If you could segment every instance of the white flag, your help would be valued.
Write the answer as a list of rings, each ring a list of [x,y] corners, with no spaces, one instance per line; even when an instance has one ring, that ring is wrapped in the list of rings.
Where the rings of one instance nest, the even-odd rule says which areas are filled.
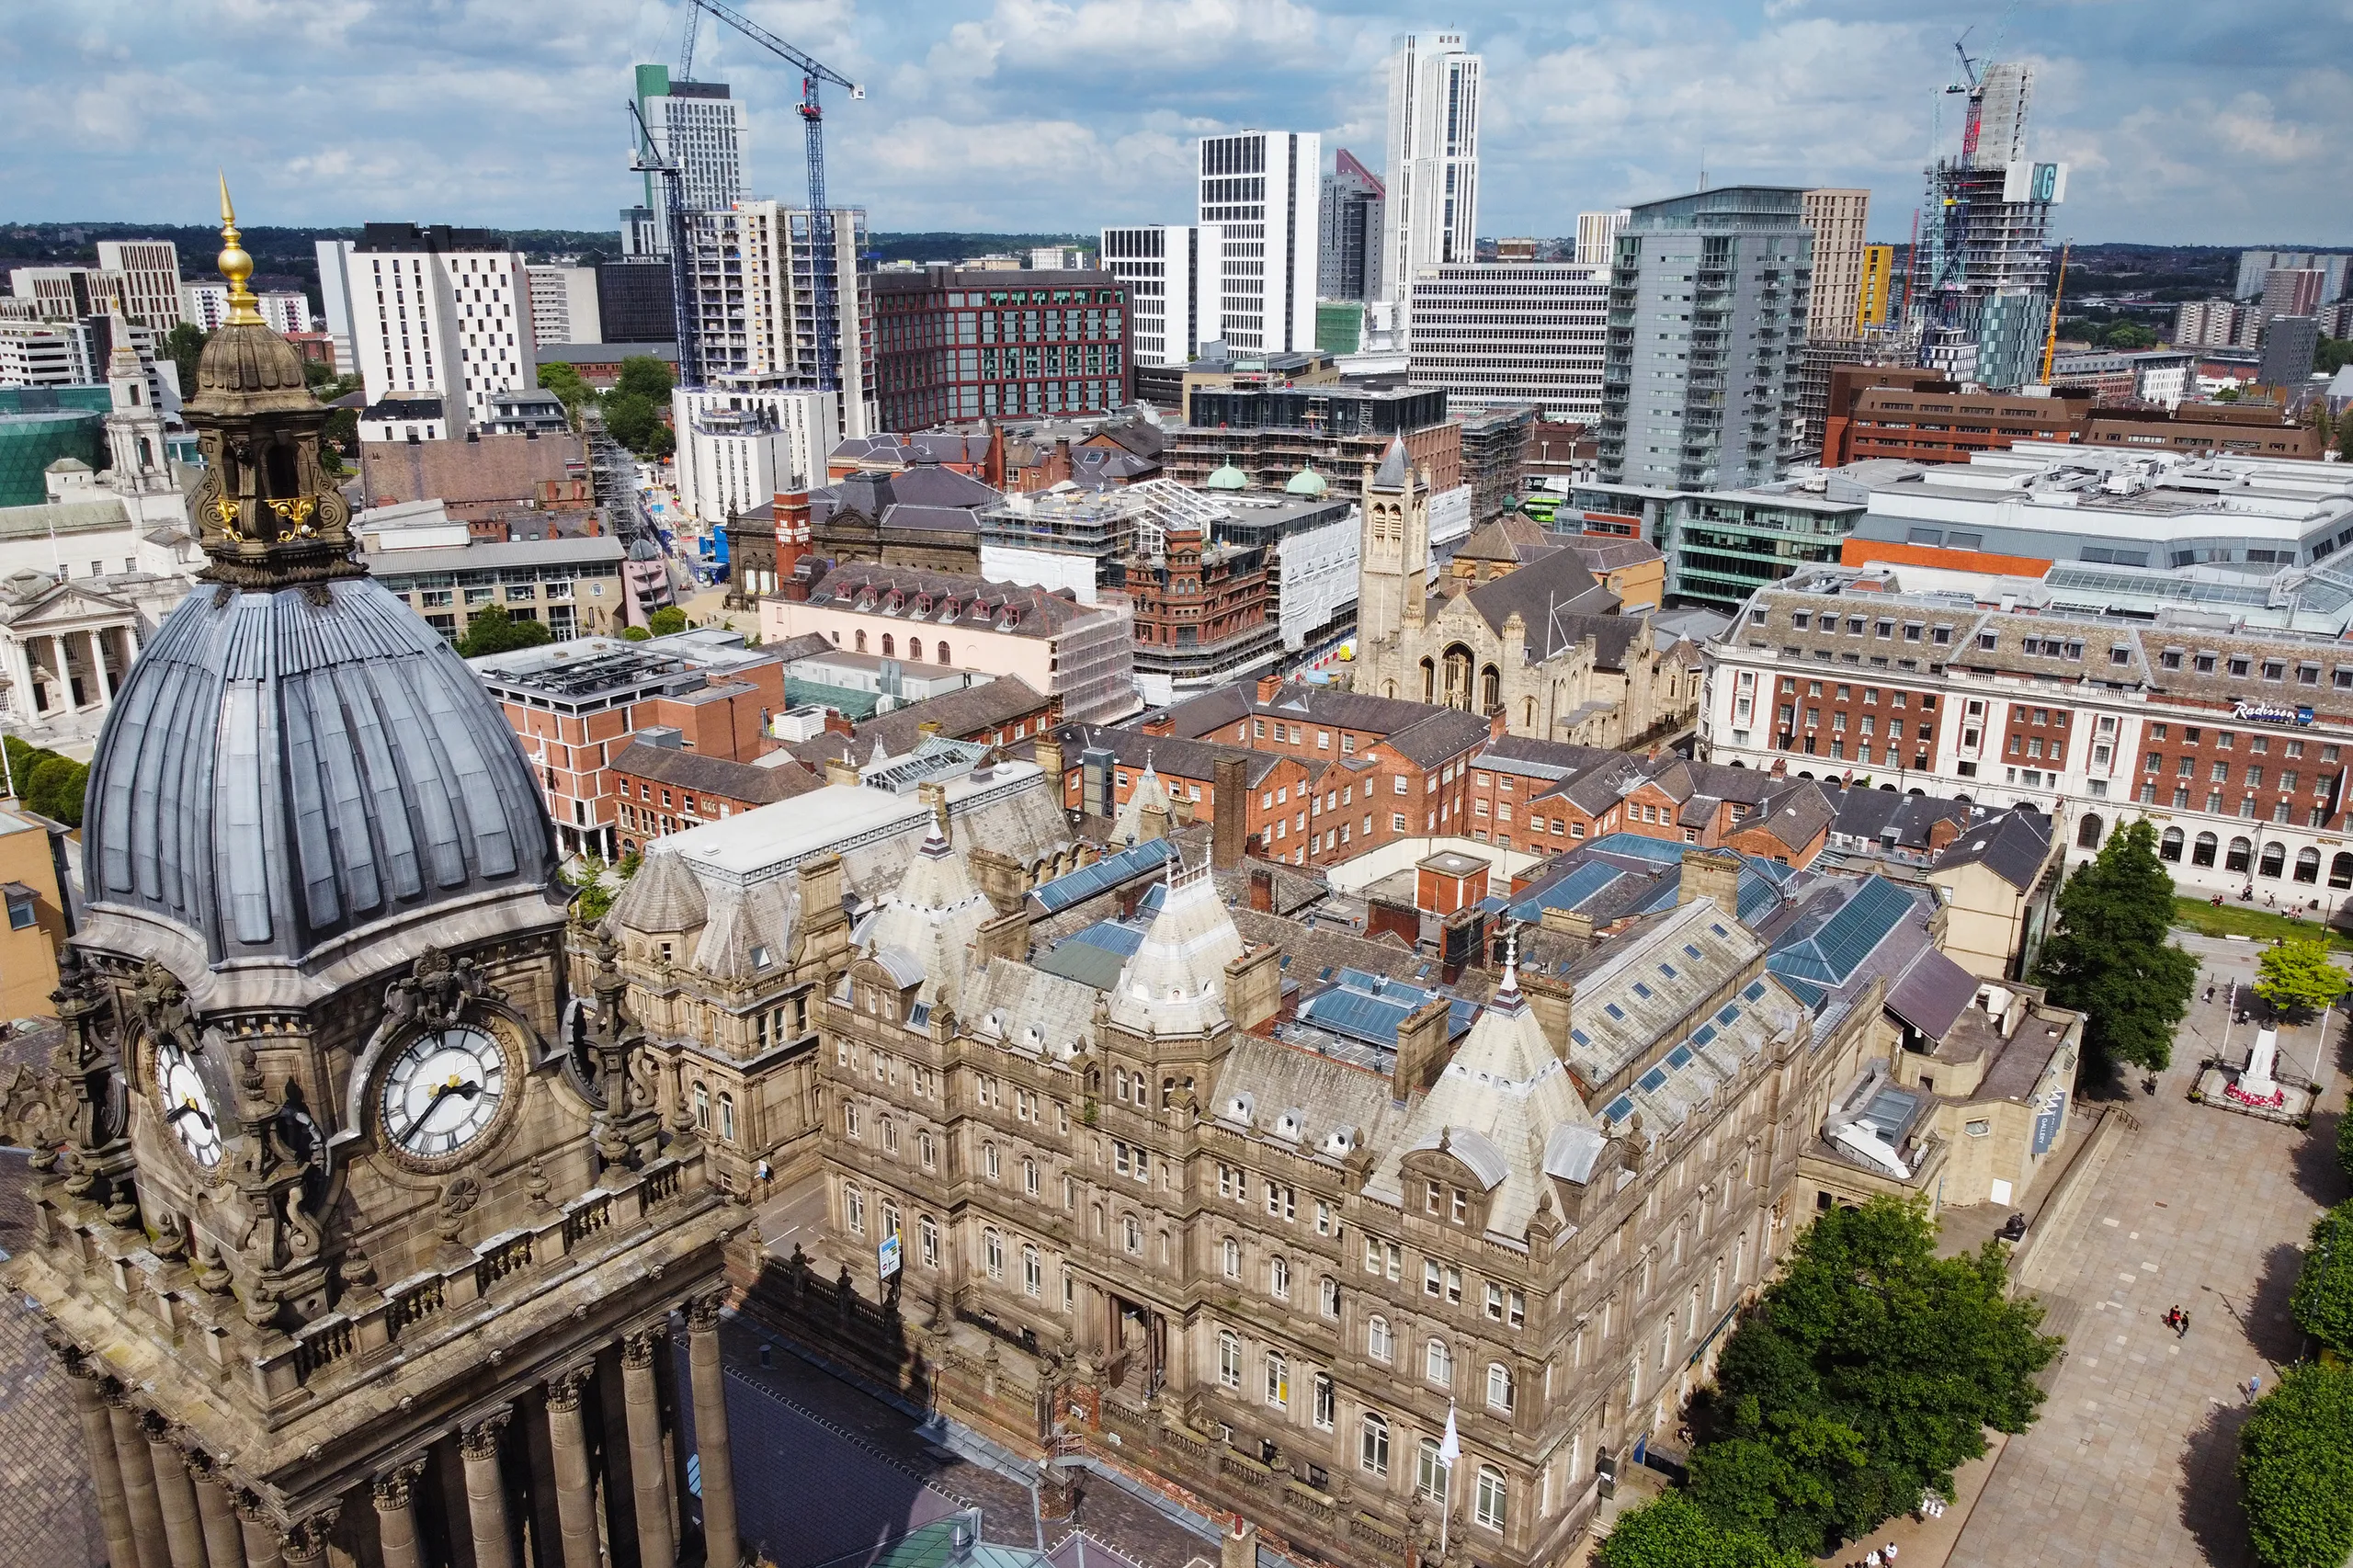
[[[1457,1432],[1454,1405],[1450,1403],[1448,1419],[1438,1454],[1439,1461],[1450,1468],[1460,1459],[1461,1448]]]

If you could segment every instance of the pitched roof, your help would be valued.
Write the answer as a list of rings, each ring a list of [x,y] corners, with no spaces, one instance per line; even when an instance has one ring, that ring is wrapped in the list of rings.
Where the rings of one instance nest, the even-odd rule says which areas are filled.
[[[633,740],[610,764],[615,772],[756,805],[789,799],[822,786],[823,772],[790,759],[771,766],[727,759],[684,749],[654,745]]]
[[[1480,526],[1454,553],[1457,560],[1493,561],[1518,563],[1532,561],[1563,548],[1567,541],[1562,537],[1548,534],[1534,519],[1517,512],[1506,512]]]
[[[1597,641],[1597,661],[1606,669],[1623,669],[1625,651],[1647,630],[1642,618],[1608,614],[1620,603],[1574,554],[1563,551],[1541,557],[1506,575],[1472,588],[1463,596],[1498,635],[1512,615],[1518,614],[1525,627],[1527,655],[1530,663],[1540,663],[1590,635]]]
[[[786,747],[799,761],[821,773],[829,759],[848,759],[865,765],[878,742],[891,756],[904,756],[922,743],[924,723],[938,722],[939,734],[954,740],[986,734],[1000,725],[1045,708],[1048,700],[1017,676],[1002,676],[901,707],[855,726],[852,736],[828,733]]]
[[[861,611],[882,609],[918,626],[925,622],[961,625],[1033,637],[1051,637],[1077,619],[1105,612],[1039,587],[996,582],[972,575],[857,561],[839,563],[811,589],[809,604],[835,605]]]
[[[2031,889],[2048,856],[2053,829],[2052,821],[2029,807],[2019,806],[1988,820],[1946,846],[1932,862],[1932,870],[1980,863],[2021,892]]]
[[[1405,485],[1409,471],[1409,461],[1402,437],[1393,437],[1370,482],[1371,488],[1399,490]]]

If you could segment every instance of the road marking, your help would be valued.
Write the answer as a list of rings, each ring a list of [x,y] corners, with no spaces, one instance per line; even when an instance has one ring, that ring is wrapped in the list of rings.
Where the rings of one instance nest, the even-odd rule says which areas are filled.
[[[2112,1217],[2102,1218],[2101,1223],[2106,1226],[2113,1228],[2118,1226],[2120,1221]]]

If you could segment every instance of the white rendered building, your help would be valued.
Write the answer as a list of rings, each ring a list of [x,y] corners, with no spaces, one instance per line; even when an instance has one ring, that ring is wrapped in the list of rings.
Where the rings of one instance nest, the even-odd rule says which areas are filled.
[[[1426,267],[1413,281],[1407,306],[1410,330],[1410,378],[1415,384],[1447,387],[1449,408],[1530,403],[1540,404],[1545,417],[1593,424],[1599,420],[1609,287],[1609,267],[1542,262],[1465,263]]]
[[[1130,286],[1132,349],[1137,364],[1182,366],[1199,355],[1203,345],[1223,339],[1223,320],[1220,282],[1223,233],[1222,225],[1152,225],[1104,228],[1100,239],[1103,267]]]
[[[602,343],[595,268],[567,266],[534,266],[528,267],[530,307],[534,336],[539,345]]]
[[[1575,248],[1575,262],[1580,265],[1608,267],[1612,264],[1616,236],[1631,217],[1631,208],[1619,210],[1579,212],[1577,216]]]
[[[210,333],[217,330],[226,323],[229,314],[228,290],[226,283],[201,281],[181,285],[181,318]],[[256,294],[256,309],[272,330],[283,335],[311,331],[311,319],[306,296],[299,291],[280,290]]]
[[[1301,352],[1314,347],[1318,272],[1321,187],[1321,142],[1318,134],[1251,131],[1203,139],[1199,146],[1198,223],[1219,226],[1217,280],[1224,340],[1235,350],[1251,353]]]
[[[168,241],[100,241],[96,244],[99,267],[122,278],[122,301],[125,315],[162,334],[181,319],[180,272],[176,244]]]
[[[368,225],[363,238],[339,256],[352,326],[353,360],[370,405],[440,398],[448,437],[458,437],[488,418],[490,393],[536,387],[537,367],[525,261],[520,253],[496,247],[488,231],[381,223]],[[381,438],[381,423],[362,420],[362,438]]]
[[[1473,260],[1477,214],[1479,98],[1482,58],[1464,50],[1461,33],[1443,32],[1429,36],[1404,35],[1396,39],[1389,63],[1386,232],[1382,280],[1392,298],[1402,298],[1424,267]]]
[[[839,440],[835,394],[791,385],[784,376],[731,374],[701,389],[674,389],[671,415],[678,440],[675,461],[676,494],[681,512],[713,525],[771,502],[779,490],[806,490],[824,483],[824,457]]]

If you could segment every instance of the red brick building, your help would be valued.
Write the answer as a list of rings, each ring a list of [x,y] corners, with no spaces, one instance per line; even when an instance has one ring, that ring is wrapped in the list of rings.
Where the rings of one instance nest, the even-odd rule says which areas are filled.
[[[1972,452],[2007,449],[2020,440],[2079,442],[2095,397],[2091,388],[2056,387],[2047,396],[1967,391],[1926,369],[1841,365],[1833,369],[1822,462],[1828,467],[1880,457],[1929,464],[1967,463]]]
[[[1557,742],[1499,736],[1473,759],[1470,774],[1469,837],[1506,849],[1551,856],[1610,834],[1627,834],[1704,848],[1729,848],[1803,868],[1825,846],[1836,812],[1834,804],[1813,780],[1692,761],[1669,752],[1643,756]]]
[[[1104,271],[969,271],[936,265],[916,272],[881,272],[873,280],[879,415],[885,428],[908,431],[953,421],[1110,411],[1133,400],[1127,287]]]

